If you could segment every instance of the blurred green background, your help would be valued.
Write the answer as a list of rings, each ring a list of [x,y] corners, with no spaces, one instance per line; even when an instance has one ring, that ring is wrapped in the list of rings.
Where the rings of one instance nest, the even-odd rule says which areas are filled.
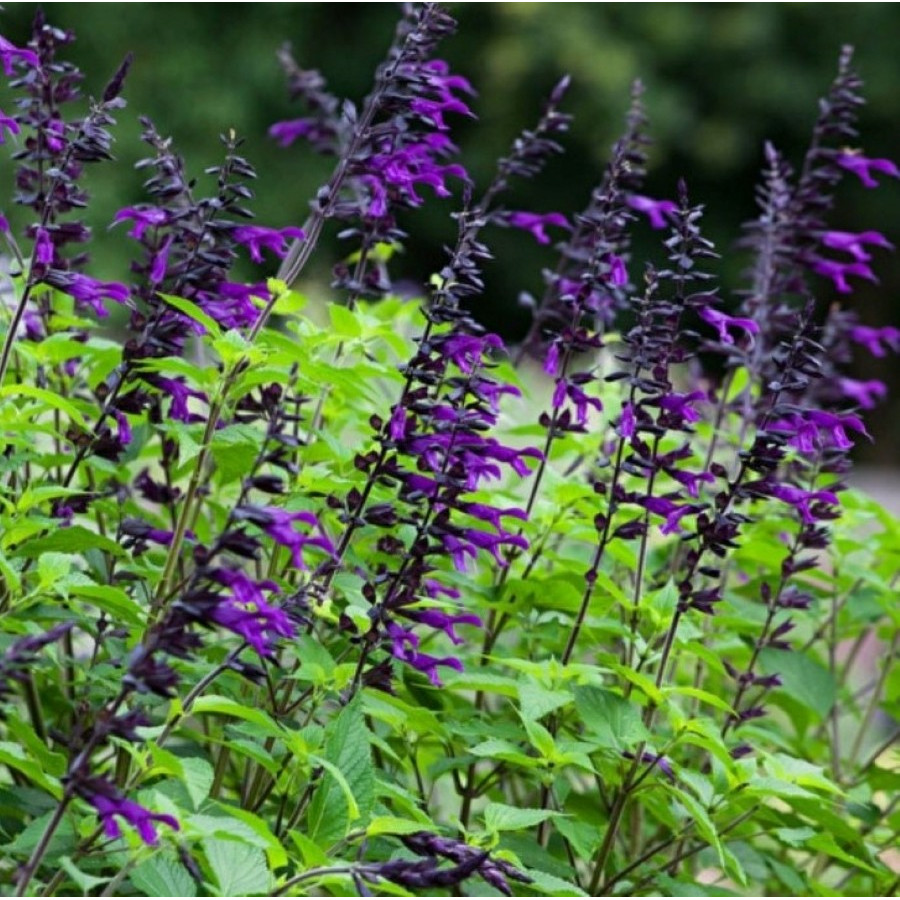
[[[565,108],[576,116],[563,157],[553,160],[539,181],[519,184],[507,200],[510,208],[571,213],[583,207],[620,130],[632,79],[643,79],[654,142],[647,193],[672,197],[678,177],[685,175],[693,200],[707,205],[706,233],[724,250],[740,236],[740,223],[754,213],[753,194],[765,139],[771,140],[799,164],[821,96],[832,79],[841,44],[854,44],[869,103],[862,112],[860,144],[870,156],[898,157],[900,6],[895,4],[482,3],[448,5],[461,27],[442,47],[442,55],[478,89],[476,122],[461,121],[453,132],[470,173],[483,185],[490,177],[494,162],[520,130],[534,123],[543,98],[564,72],[574,79]],[[317,187],[329,173],[331,164],[300,147],[281,150],[265,134],[272,122],[301,114],[289,104],[275,51],[289,40],[302,67],[321,69],[334,93],[360,101],[392,35],[399,8],[392,4],[122,4],[54,3],[45,7],[49,21],[77,32],[70,56],[86,73],[85,92],[98,94],[126,51],[136,54],[117,133],[118,164],[95,167],[88,175],[95,202],[89,217],[96,230],[105,228],[117,208],[144,199],[133,163],[143,155],[136,115],[149,114],[162,134],[169,134],[197,177],[220,158],[219,134],[229,127],[246,136],[245,153],[259,171],[254,208],[261,223],[278,226],[300,222]],[[541,291],[541,269],[554,263],[552,248],[538,248],[525,233],[500,231],[487,236],[497,258],[486,270],[488,289],[475,312],[484,323],[514,341],[528,325],[517,299],[521,291]],[[900,244],[900,181],[871,192],[848,180],[839,196],[834,221],[841,230],[878,229]],[[442,201],[403,222],[411,233],[404,274],[421,283],[442,263],[441,245],[453,239],[452,201]],[[877,444],[862,451],[867,460],[893,464],[900,444],[900,381],[895,360],[872,360],[857,376],[890,380],[895,400],[872,419]],[[900,259],[881,253],[876,261],[881,287],[863,285],[853,296],[869,325],[899,325]],[[108,235],[98,259],[105,277],[125,278],[128,243],[123,227]],[[9,4],[0,16],[0,32],[18,44],[26,41],[37,4]],[[309,277],[327,285],[329,267],[344,252],[332,241],[319,256],[325,263]],[[740,286],[741,257],[735,255],[724,274],[723,293]],[[657,237],[649,232],[640,250],[660,261]],[[0,194],[0,208],[9,211],[10,186]],[[10,109],[5,91],[0,107]]]

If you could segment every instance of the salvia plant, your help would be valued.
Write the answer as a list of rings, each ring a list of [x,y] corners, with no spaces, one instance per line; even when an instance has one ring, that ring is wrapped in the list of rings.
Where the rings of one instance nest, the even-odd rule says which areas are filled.
[[[846,48],[799,161],[765,146],[756,213],[736,245],[746,270],[735,293],[717,286],[720,252],[703,234],[703,208],[684,181],[662,199],[646,194],[647,121],[636,84],[622,134],[582,212],[521,210],[516,191],[561,152],[569,125],[563,79],[484,184],[469,178],[450,132],[478,106],[471,85],[438,55],[455,22],[436,4],[407,6],[369,94],[360,104],[331,94],[323,77],[280,52],[296,117],[271,126],[287,153],[320,152],[335,166],[299,224],[252,225],[254,168],[230,131],[214,164],[197,172],[153,122],[142,118],[144,192],[100,228],[130,261],[128,281],[107,280],[91,266],[85,171],[111,165],[114,129],[126,102],[129,59],[96,96],[85,95],[81,73],[64,57],[73,37],[38,14],[24,47],[0,38],[9,99],[0,121],[14,188],[5,201],[0,376],[0,884],[6,896],[845,894],[894,896],[898,886],[897,634],[898,522],[847,484],[851,452],[886,387],[847,374],[855,355],[900,350],[900,329],[868,327],[849,299],[891,243],[879,230],[845,231],[833,213],[840,182],[867,189],[900,176],[894,163],[862,150],[855,126],[862,88]],[[477,324],[492,234],[513,228],[542,254],[543,292],[524,296],[533,325],[514,349]],[[422,290],[410,291],[398,252],[424,203],[441,202],[447,214],[445,263]],[[336,232],[344,248],[326,298],[297,291],[323,232]],[[636,259],[630,238],[657,232],[653,259]],[[259,272],[249,284],[234,272],[238,262]]]

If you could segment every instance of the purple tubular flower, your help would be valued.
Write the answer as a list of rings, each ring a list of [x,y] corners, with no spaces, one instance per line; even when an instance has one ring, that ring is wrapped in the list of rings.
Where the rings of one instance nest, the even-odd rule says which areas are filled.
[[[854,342],[864,346],[873,355],[880,358],[886,356],[888,347],[894,353],[900,352],[900,329],[890,326],[875,328],[864,326],[854,326],[850,332],[850,339]]]
[[[543,365],[543,369],[546,374],[550,376],[556,376],[558,373],[559,349],[558,343],[554,341],[549,348]]]
[[[70,295],[79,303],[92,307],[99,317],[105,317],[109,314],[103,303],[103,299],[110,299],[118,303],[125,303],[130,295],[129,289],[123,284],[116,282],[104,282],[79,273],[67,272],[57,272],[53,270],[44,281]]]
[[[887,387],[884,382],[877,380],[869,380],[865,381],[847,378],[839,378],[837,384],[844,397],[850,400],[863,409],[873,409],[887,394]]]
[[[3,128],[11,135],[18,135],[20,132],[20,127],[17,121],[13,118],[8,116],[0,109],[0,144],[5,143],[5,139],[3,135]]]
[[[571,227],[565,217],[559,213],[540,214],[525,212],[514,212],[505,215],[502,221],[511,226],[529,231],[539,244],[545,245],[550,243],[550,238],[544,229],[549,225],[556,226],[571,231]]]
[[[460,624],[468,624],[478,627],[483,627],[482,619],[474,614],[463,614],[453,615],[434,608],[426,608],[406,611],[402,612],[404,616],[411,620],[443,632],[447,635],[454,644],[459,645],[465,641],[455,632],[454,626]]]
[[[283,258],[287,252],[289,239],[303,240],[306,234],[301,228],[290,226],[280,229],[276,229],[257,226],[242,226],[235,229],[232,233],[234,240],[248,247],[252,261],[259,264],[263,261],[262,250],[268,250],[279,258]]]
[[[217,581],[232,589],[232,596],[222,600],[210,613],[210,620],[242,637],[261,657],[271,657],[277,637],[293,637],[295,633],[294,626],[284,611],[270,605],[262,594],[262,588],[277,590],[277,586],[268,580],[257,584],[242,571],[226,569],[218,569],[214,576]]]
[[[736,342],[728,330],[735,328],[744,331],[752,340],[752,336],[759,333],[759,325],[750,318],[733,317],[709,307],[705,307],[699,311],[700,317],[718,331],[719,340],[724,344],[732,345]]]
[[[38,228],[35,236],[34,253],[35,260],[38,264],[45,265],[52,265],[54,256],[54,248],[52,240],[48,231],[44,228]]]
[[[298,139],[308,137],[313,138],[321,132],[322,126],[315,118],[301,118],[300,119],[281,121],[271,126],[268,131],[269,136],[276,140],[281,147],[288,147]]]
[[[815,491],[809,491],[786,484],[773,485],[770,491],[770,495],[794,507],[800,514],[804,524],[812,525],[821,517],[814,514],[811,509],[811,503],[823,503],[834,506],[840,504],[837,496],[832,492],[823,490]]]
[[[387,627],[387,631],[391,639],[391,651],[393,656],[425,674],[433,685],[437,687],[442,685],[437,672],[437,667],[442,666],[452,668],[458,671],[463,671],[462,663],[455,657],[437,657],[417,651],[418,637],[411,632],[394,623],[390,623]]]
[[[665,517],[665,521],[661,527],[661,533],[666,535],[681,531],[679,522],[683,516],[697,511],[697,507],[693,505],[680,505],[666,498],[650,496],[640,501],[641,505],[651,512]]]
[[[115,817],[122,817],[134,828],[145,843],[152,846],[158,844],[158,836],[155,823],[161,823],[177,831],[180,827],[176,819],[169,815],[153,813],[139,804],[120,795],[111,785],[110,794],[95,793],[87,798],[98,812],[106,835],[113,839],[121,837],[121,829]]]
[[[882,158],[868,158],[857,152],[844,152],[837,157],[837,164],[846,170],[858,176],[866,188],[875,188],[879,186],[879,182],[872,176],[872,172],[878,172],[896,178],[900,178],[900,169],[890,160]]]
[[[876,283],[878,280],[868,265],[862,262],[856,262],[842,263],[838,261],[816,257],[811,260],[811,268],[815,273],[831,279],[836,289],[841,293],[852,293],[853,288],[847,280],[848,276],[860,277]]]
[[[646,196],[632,194],[627,199],[628,205],[633,209],[647,216],[652,228],[659,230],[667,227],[666,217],[679,209],[674,201],[666,200],[655,200]]]
[[[202,417],[189,411],[187,402],[190,397],[206,401],[206,396],[203,392],[189,388],[183,381],[161,377],[156,377],[153,382],[163,393],[171,397],[171,404],[169,408],[168,417],[175,420],[187,423],[199,421]]]
[[[822,244],[829,248],[850,253],[856,261],[866,263],[873,257],[865,249],[865,245],[878,246],[887,249],[894,249],[894,246],[879,232],[870,230],[859,233],[836,231],[827,231],[822,237]]]
[[[130,220],[135,223],[127,235],[140,241],[148,228],[154,228],[167,223],[169,215],[165,210],[151,206],[138,206],[124,208],[116,213],[113,221],[114,225],[122,221]]]
[[[618,431],[621,437],[626,438],[631,438],[635,433],[636,425],[633,404],[629,402],[624,405],[621,412]]]
[[[263,511],[269,522],[263,525],[263,531],[279,544],[291,550],[293,564],[304,571],[308,568],[303,559],[302,553],[305,546],[315,546],[330,554],[334,554],[334,548],[331,542],[321,531],[318,521],[313,513],[302,511],[292,512],[270,507]],[[298,532],[294,527],[296,521],[320,530],[320,536],[312,536]]]
[[[14,63],[21,62],[30,67],[36,67],[40,64],[38,56],[33,50],[22,48],[18,48],[5,38],[0,35],[0,63],[2,63],[4,74],[8,77],[13,74]]]

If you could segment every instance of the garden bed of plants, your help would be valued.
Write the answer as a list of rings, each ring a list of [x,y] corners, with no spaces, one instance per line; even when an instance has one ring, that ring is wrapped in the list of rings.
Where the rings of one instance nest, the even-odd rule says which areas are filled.
[[[369,95],[359,102],[332,95],[323,76],[280,54],[294,108],[270,132],[289,154],[322,153],[335,164],[302,223],[252,223],[254,167],[229,131],[216,161],[182,160],[174,140],[143,118],[145,196],[125,199],[113,223],[91,221],[85,171],[112,165],[116,119],[126,116],[130,58],[92,98],[65,53],[72,36],[38,15],[26,46],[0,39],[0,60],[14,100],[0,115],[13,203],[4,196],[0,433],[0,896],[411,896],[804,895],[895,896],[898,886],[897,630],[900,523],[870,498],[847,487],[851,453],[886,388],[848,374],[854,356],[900,351],[900,328],[868,326],[851,295],[891,247],[889,234],[847,231],[833,215],[838,185],[895,190],[899,169],[856,133],[862,86],[847,47],[815,111],[806,156],[788,161],[771,143],[762,148],[756,215],[731,247],[713,247],[688,172],[667,198],[649,196],[644,185],[650,129],[638,83],[599,183],[580,210],[521,210],[516,189],[565,149],[567,79],[561,79],[485,184],[470,180],[451,130],[479,107],[471,85],[439,56],[455,22],[437,4],[406,6]],[[477,323],[496,229],[533,243],[545,290],[518,298],[533,316],[527,336],[511,348]],[[403,277],[403,244],[420,206],[434,201],[447,207],[445,264],[414,291]],[[338,231],[345,247],[327,290],[303,280],[325,230]],[[90,262],[95,242],[113,242],[131,262],[130,282],[107,280]],[[746,269],[739,292],[718,289],[723,254]],[[659,236],[652,259],[633,252],[632,234]],[[257,266],[255,281],[234,274],[241,259]]]

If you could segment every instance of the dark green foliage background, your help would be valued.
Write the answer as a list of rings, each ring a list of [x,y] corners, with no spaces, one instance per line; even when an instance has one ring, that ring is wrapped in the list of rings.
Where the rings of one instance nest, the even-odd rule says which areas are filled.
[[[476,85],[479,122],[463,122],[453,131],[470,172],[483,182],[515,133],[534,122],[543,97],[564,72],[574,78],[567,107],[576,116],[564,157],[554,160],[538,182],[521,186],[513,204],[522,209],[571,211],[582,208],[620,128],[632,79],[642,78],[655,142],[648,193],[671,197],[677,178],[686,173],[693,201],[708,204],[707,232],[722,247],[737,239],[740,222],[751,215],[763,141],[769,138],[797,163],[808,138],[817,100],[832,79],[840,45],[853,43],[869,101],[860,121],[866,152],[873,156],[900,157],[896,138],[900,109],[896,37],[900,32],[900,8],[893,4],[449,4],[460,23],[459,34],[444,45],[444,56]],[[49,20],[78,33],[70,56],[86,72],[86,93],[98,93],[126,51],[134,51],[135,62],[125,94],[130,104],[117,131],[119,164],[90,171],[88,183],[96,199],[90,222],[102,230],[119,207],[142,199],[140,175],[131,166],[143,154],[135,114],[151,115],[162,134],[170,134],[196,175],[220,158],[216,136],[230,126],[247,138],[245,153],[259,170],[257,218],[273,227],[302,221],[310,197],[331,166],[298,146],[285,152],[265,136],[272,122],[302,114],[289,104],[274,51],[289,40],[300,65],[322,69],[334,93],[360,101],[371,85],[371,73],[389,43],[398,9],[392,4],[120,4],[62,3],[46,6]],[[527,235],[503,232],[489,236],[498,259],[488,270],[488,291],[478,317],[512,341],[522,333],[526,321],[516,302],[521,290],[540,291],[540,268],[553,260],[550,250],[538,252]],[[843,193],[835,220],[844,231],[876,228],[900,242],[898,186],[870,192],[855,184]],[[404,263],[411,278],[421,282],[442,263],[439,247],[453,235],[449,200],[408,223],[412,234]],[[900,260],[881,254],[876,263],[883,285],[862,285],[854,295],[870,325],[899,323]],[[872,423],[876,443],[867,458],[891,463],[900,440],[900,404],[894,399],[891,412]],[[25,42],[36,4],[10,4],[0,18],[0,31],[16,42]],[[125,277],[122,260],[129,243],[122,228],[107,241],[103,277]],[[859,376],[890,379],[894,398],[900,395],[896,363],[876,360]],[[733,270],[727,290],[739,285],[739,269]],[[9,210],[9,196],[1,196],[0,209]]]

